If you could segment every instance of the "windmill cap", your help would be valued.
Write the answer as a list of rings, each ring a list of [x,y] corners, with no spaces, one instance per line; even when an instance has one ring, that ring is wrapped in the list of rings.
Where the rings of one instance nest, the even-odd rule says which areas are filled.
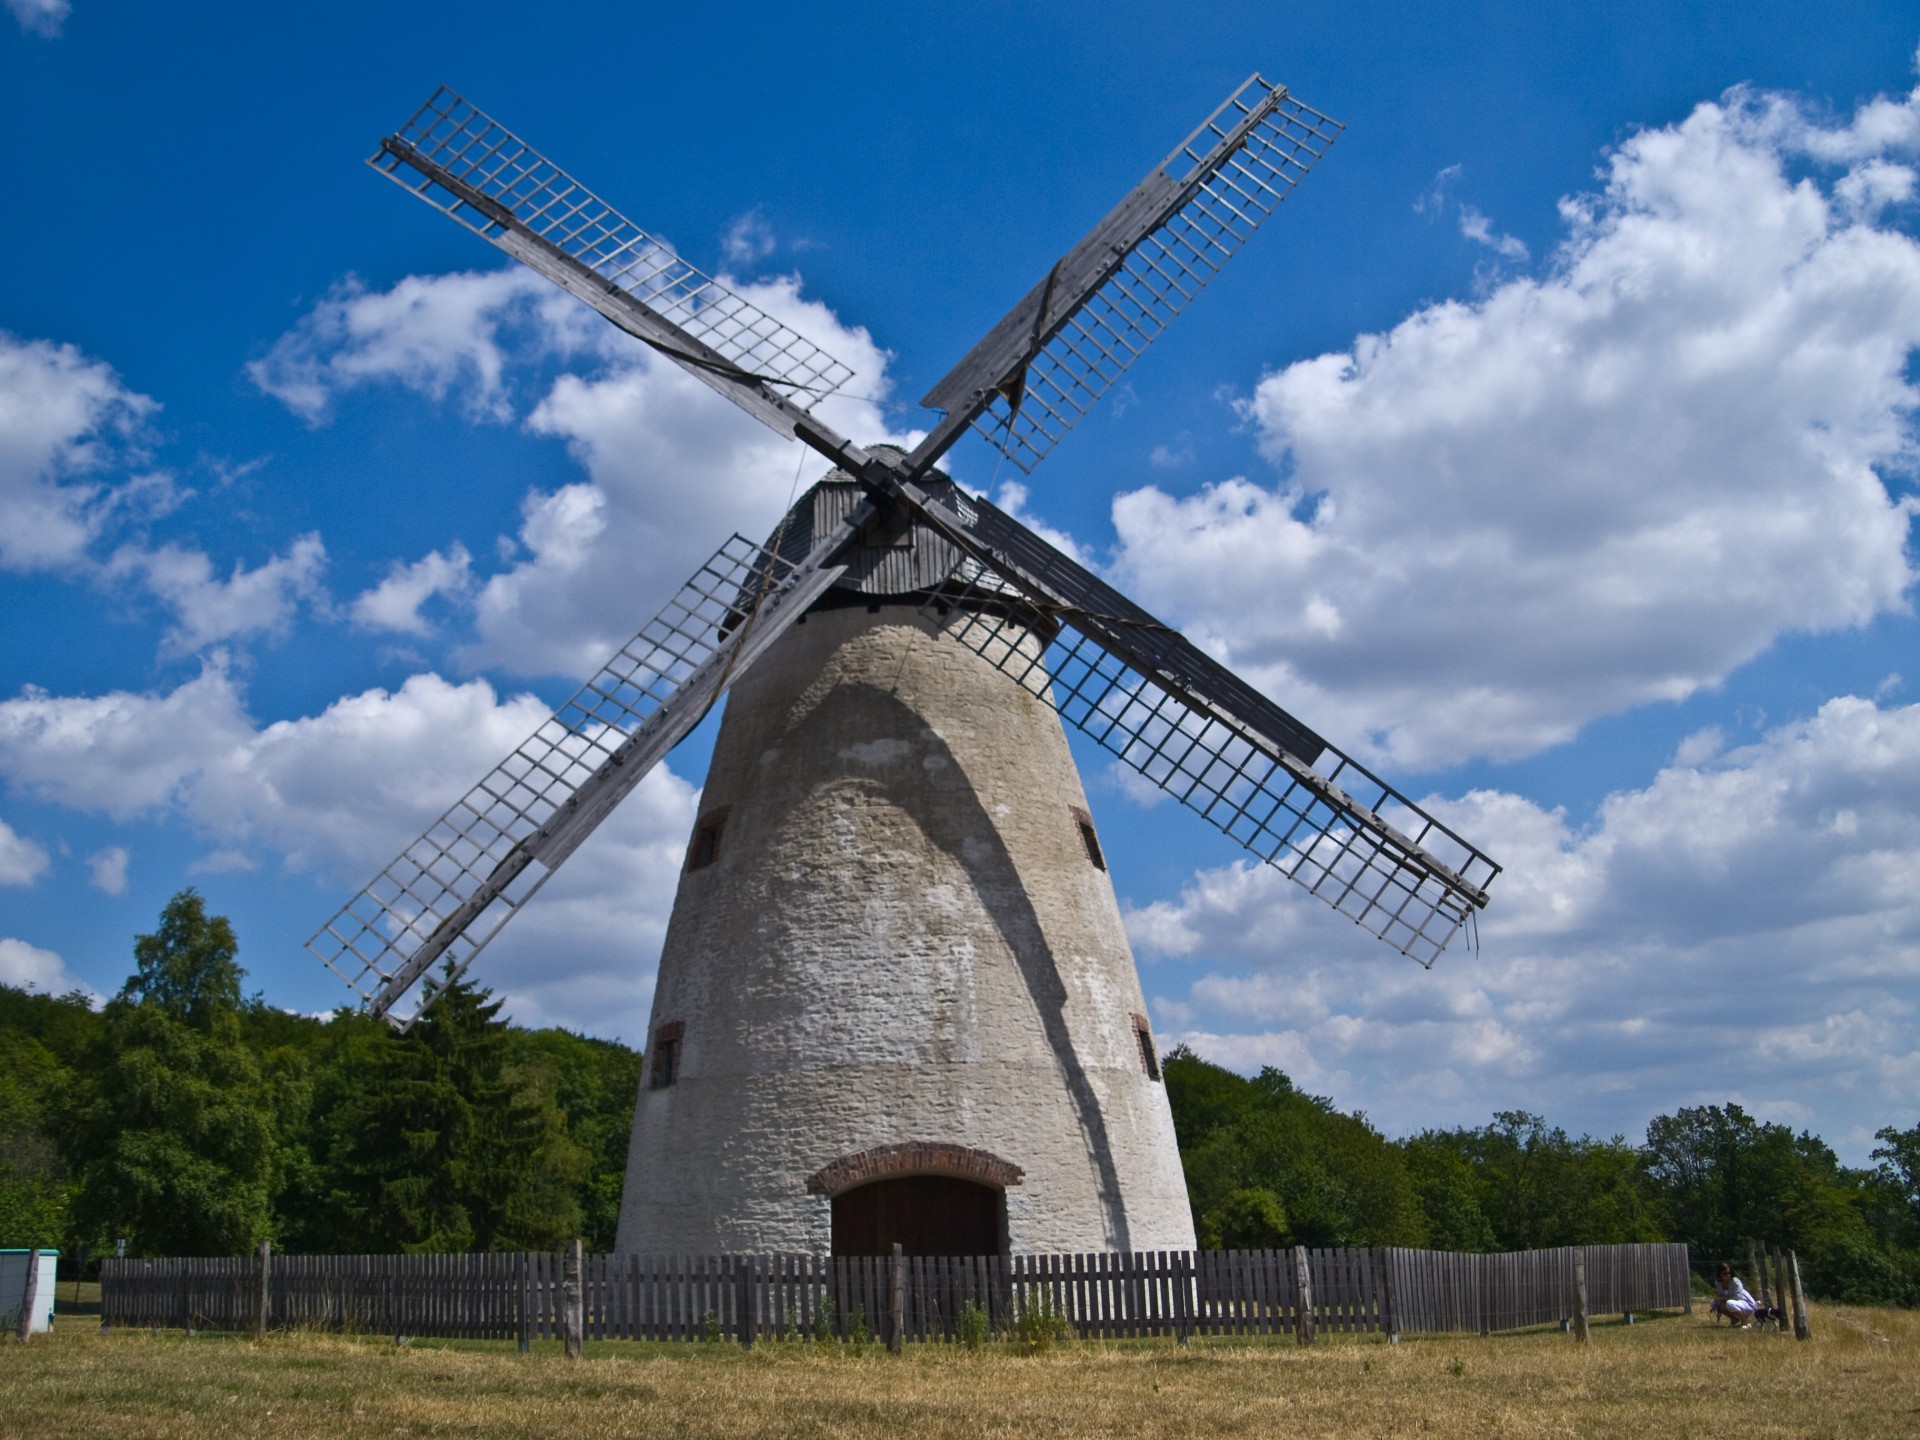
[[[963,556],[953,544],[900,509],[890,509],[869,520],[860,532],[860,543],[846,561],[846,572],[813,607],[819,609],[866,600],[919,604],[946,584]],[[768,539],[767,544],[789,563],[799,563],[825,535],[836,527],[866,498],[866,490],[844,470],[831,471],[800,497]],[[947,475],[934,470],[917,482],[933,499],[953,504],[961,498],[960,488]],[[875,451],[896,456],[904,454],[897,446],[874,446]]]

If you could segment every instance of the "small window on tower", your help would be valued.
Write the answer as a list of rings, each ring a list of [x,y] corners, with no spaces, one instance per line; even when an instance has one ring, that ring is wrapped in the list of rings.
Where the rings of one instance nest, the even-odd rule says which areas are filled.
[[[1071,807],[1071,812],[1089,861],[1097,868],[1104,871],[1106,867],[1103,854],[1089,813],[1078,807]]]
[[[1137,1013],[1130,1016],[1142,1068],[1150,1080],[1158,1082],[1163,1078],[1148,1019],[1143,1015]]]
[[[655,1032],[650,1064],[649,1088],[660,1089],[672,1086],[678,1078],[684,1022],[676,1021],[659,1026]]]
[[[701,869],[712,864],[719,858],[729,807],[721,807],[701,817],[697,824],[690,843],[685,868],[690,871]]]

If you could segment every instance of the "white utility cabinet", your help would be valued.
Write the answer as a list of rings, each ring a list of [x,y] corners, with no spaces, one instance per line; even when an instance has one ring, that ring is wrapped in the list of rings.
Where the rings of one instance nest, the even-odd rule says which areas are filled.
[[[29,1264],[34,1252],[26,1249],[0,1249],[0,1324],[6,1333],[15,1333],[28,1288]],[[56,1269],[58,1250],[47,1249],[38,1252],[38,1284],[31,1324],[31,1333],[46,1333],[52,1328]]]

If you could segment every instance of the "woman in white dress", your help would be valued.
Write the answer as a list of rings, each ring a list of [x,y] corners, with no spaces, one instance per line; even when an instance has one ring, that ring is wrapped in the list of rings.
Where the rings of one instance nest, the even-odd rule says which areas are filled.
[[[1759,1307],[1758,1303],[1733,1272],[1730,1262],[1722,1262],[1717,1269],[1715,1296],[1709,1307],[1710,1313],[1725,1315],[1731,1324],[1743,1329],[1751,1329],[1754,1316]]]

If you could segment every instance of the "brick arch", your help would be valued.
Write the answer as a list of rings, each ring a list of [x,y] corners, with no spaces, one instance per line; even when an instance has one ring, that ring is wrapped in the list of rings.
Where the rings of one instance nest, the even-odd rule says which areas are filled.
[[[808,1177],[806,1191],[831,1197],[874,1180],[905,1175],[941,1175],[964,1179],[1002,1189],[1020,1184],[1025,1171],[988,1151],[942,1142],[911,1142],[879,1146],[841,1157]]]

